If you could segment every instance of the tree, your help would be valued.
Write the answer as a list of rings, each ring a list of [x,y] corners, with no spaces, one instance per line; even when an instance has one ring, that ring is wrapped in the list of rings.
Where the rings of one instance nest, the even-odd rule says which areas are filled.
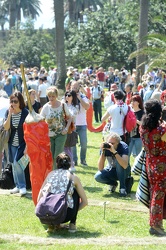
[[[147,46],[144,47],[134,52],[130,55],[130,58],[133,58],[138,56],[139,55],[145,55],[147,59],[146,62],[148,66],[148,70],[150,71],[154,69],[154,68],[158,68],[166,70],[166,35],[154,33],[148,35],[143,39],[147,42]],[[154,21],[158,23],[166,29],[165,20],[162,21],[160,18],[156,18]]]
[[[124,9],[124,5],[114,6],[108,4],[103,7],[96,12],[85,12],[85,15],[87,15],[87,24],[81,24],[79,28],[78,26],[73,24],[68,27],[65,32],[66,38],[66,61],[68,65],[72,63],[73,67],[81,68],[85,67],[91,64],[95,66],[100,66],[107,67],[111,65],[119,68],[126,65],[129,69],[135,67],[135,61],[128,61],[128,56],[132,51],[136,49],[135,34],[137,30],[137,26],[135,24],[138,17],[138,12],[135,12],[135,9],[138,9],[138,4],[131,0],[126,3],[126,7]]]
[[[21,61],[24,62],[25,66],[27,67],[31,67],[35,66],[40,67],[41,65],[42,55],[46,54],[50,55],[50,60],[55,62],[55,58],[54,53],[53,53],[55,49],[53,37],[46,31],[40,29],[36,31],[34,28],[34,24],[32,20],[28,20],[25,24],[21,25],[21,29],[17,30],[13,29],[9,32],[2,50],[0,50],[0,56],[7,64],[12,65],[19,65]]]
[[[17,20],[20,21],[21,21],[21,8],[23,12],[23,17],[28,18],[26,17],[31,17],[32,19],[36,19],[37,15],[38,17],[40,12],[41,14],[40,4],[40,0],[18,0],[17,9]]]
[[[149,4],[149,0],[140,0],[140,8],[139,25],[139,33],[138,46],[138,50],[146,46],[146,40],[142,39],[146,36],[147,36],[148,30],[148,16]],[[146,56],[143,54],[139,54],[137,58],[137,77],[137,85],[140,81],[141,75],[143,75],[145,70],[145,68]]]
[[[7,21],[8,23],[8,18],[7,17],[8,11],[6,7],[0,2],[0,25],[3,32],[4,30],[4,26]]]
[[[73,22],[78,25],[78,22],[83,22],[83,13],[87,8],[90,11],[97,11],[98,9],[98,7],[103,7],[105,2],[107,2],[107,0],[67,0],[65,7],[66,12],[69,12],[69,20],[71,23]]]
[[[66,71],[65,58],[65,54],[64,35],[64,1],[62,0],[54,0],[54,12],[55,16],[56,34],[56,39],[55,37],[56,43],[56,49],[57,67],[57,84],[58,88],[63,89],[64,91],[65,87]]]
[[[18,26],[18,22],[21,21],[21,9],[23,12],[23,16],[26,18],[30,16],[34,19],[38,16],[41,11],[40,6],[40,1],[38,0],[4,0],[3,2],[3,6],[8,9],[9,13],[9,28],[15,27],[16,23]]]

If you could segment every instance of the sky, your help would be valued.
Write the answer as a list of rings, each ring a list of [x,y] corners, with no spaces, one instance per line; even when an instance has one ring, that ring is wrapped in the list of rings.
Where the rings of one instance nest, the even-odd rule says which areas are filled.
[[[43,13],[41,14],[40,15],[37,19],[36,21],[35,19],[35,28],[37,29],[41,27],[41,25],[44,29],[51,28],[55,27],[54,18],[53,20],[54,16],[53,9],[52,10],[53,6],[53,0],[40,0],[41,4],[40,7]]]

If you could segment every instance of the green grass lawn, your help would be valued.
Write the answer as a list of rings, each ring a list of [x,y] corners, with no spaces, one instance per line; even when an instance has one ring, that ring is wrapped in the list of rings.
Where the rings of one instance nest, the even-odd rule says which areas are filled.
[[[135,193],[137,188],[139,176],[134,176],[135,181],[132,190],[131,194],[124,198],[119,197],[118,188],[116,193],[112,194],[108,193],[108,186],[97,183],[94,179],[94,175],[97,170],[97,163],[99,156],[99,148],[102,141],[102,133],[92,133],[88,132],[88,142],[87,159],[88,167],[83,167],[80,165],[76,167],[77,173],[83,185],[89,201],[89,205],[78,214],[77,226],[78,230],[75,234],[71,234],[66,230],[58,230],[54,235],[49,235],[45,232],[45,228],[40,223],[34,212],[34,205],[30,197],[30,196],[20,198],[18,195],[0,195],[0,249],[114,249],[165,249],[166,245],[161,244],[159,244],[156,238],[156,245],[154,242],[154,237],[150,236],[148,232],[149,228],[149,216],[148,209],[135,200]],[[136,238],[138,240],[138,244],[127,244],[124,240],[125,238],[133,240]],[[110,236],[114,239],[122,239],[121,243],[110,245]],[[150,240],[153,239],[153,243],[146,245],[146,239]],[[44,245],[48,240],[55,240],[51,244]],[[22,241],[16,237],[18,235],[22,235]],[[106,202],[105,211],[104,208],[104,202]],[[140,245],[140,240],[142,241],[142,245]],[[98,244],[101,240],[102,244]],[[85,242],[81,243],[83,239]]]

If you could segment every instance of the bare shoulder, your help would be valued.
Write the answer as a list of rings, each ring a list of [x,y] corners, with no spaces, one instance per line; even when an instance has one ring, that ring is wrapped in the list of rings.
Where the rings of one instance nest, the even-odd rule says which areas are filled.
[[[77,185],[81,183],[79,177],[77,175],[73,174],[72,179],[75,185]]]

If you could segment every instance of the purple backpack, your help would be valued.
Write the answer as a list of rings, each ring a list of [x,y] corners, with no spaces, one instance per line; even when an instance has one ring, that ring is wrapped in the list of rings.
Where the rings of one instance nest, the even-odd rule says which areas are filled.
[[[69,181],[66,192],[58,194],[54,194],[49,192],[46,196],[44,196],[41,198],[36,206],[35,213],[36,215],[40,220],[42,224],[55,225],[57,225],[61,223],[65,220],[67,212],[67,207],[68,209],[67,202],[67,194],[71,185],[71,180],[69,180]]]

